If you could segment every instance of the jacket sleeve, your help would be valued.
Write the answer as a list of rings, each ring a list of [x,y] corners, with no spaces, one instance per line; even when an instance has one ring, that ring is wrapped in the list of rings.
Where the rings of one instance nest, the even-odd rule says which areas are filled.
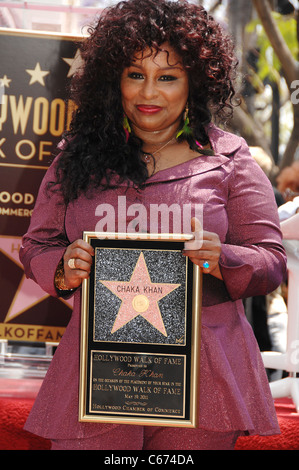
[[[243,138],[242,144],[234,157],[234,169],[230,177],[229,192],[227,207],[228,221],[228,231],[225,243],[223,244],[219,263],[224,282],[231,299],[235,300],[252,296],[265,295],[276,289],[284,279],[287,271],[285,250],[282,244],[282,236],[279,224],[278,212],[273,189],[268,179],[253,158]]]
[[[69,244],[65,231],[64,224],[66,207],[61,194],[56,185],[54,189],[48,189],[48,183],[55,180],[55,168],[58,156],[49,168],[41,184],[35,206],[27,233],[23,237],[20,252],[20,260],[23,264],[25,273],[27,277],[33,279],[46,292],[55,297],[59,296],[58,295],[54,285],[54,277],[58,263],[62,257],[66,248]]]

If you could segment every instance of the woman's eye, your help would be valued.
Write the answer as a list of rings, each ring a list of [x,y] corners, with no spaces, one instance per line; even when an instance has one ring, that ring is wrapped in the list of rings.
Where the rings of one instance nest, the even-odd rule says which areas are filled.
[[[132,72],[128,74],[129,78],[136,80],[142,79],[143,77],[143,75],[137,72]]]
[[[178,79],[174,76],[170,75],[164,75],[160,77],[159,80],[162,81],[174,81]]]

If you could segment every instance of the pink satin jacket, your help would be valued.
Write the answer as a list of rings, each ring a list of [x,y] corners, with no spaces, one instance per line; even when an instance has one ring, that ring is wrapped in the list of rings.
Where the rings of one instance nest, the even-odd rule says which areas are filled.
[[[33,279],[49,294],[57,296],[53,281],[57,265],[68,245],[82,236],[83,231],[93,231],[104,228],[104,218],[107,227],[122,231],[125,224],[127,231],[134,228],[148,232],[152,224],[150,206],[165,204],[169,208],[174,204],[182,208],[187,205],[193,216],[200,209],[204,230],[218,233],[222,244],[220,263],[223,281],[204,274],[201,344],[201,360],[199,406],[200,427],[216,431],[238,430],[265,435],[278,433],[279,429],[266,375],[259,350],[251,328],[245,316],[242,299],[271,292],[280,285],[286,273],[286,257],[282,244],[276,205],[273,190],[267,178],[251,156],[247,145],[243,139],[209,125],[209,137],[215,156],[200,155],[192,160],[157,173],[148,179],[145,189],[139,192],[123,184],[105,191],[91,190],[87,196],[83,195],[66,207],[59,192],[47,194],[47,182],[54,180],[55,160],[49,169],[42,183],[28,232],[24,235],[20,256],[27,276]],[[52,439],[85,437],[103,433],[116,425],[112,424],[78,423],[80,311],[81,289],[74,293],[74,307],[72,317],[52,361],[25,427],[30,432]],[[137,213],[140,224],[136,226]],[[145,214],[140,217],[141,207]],[[156,228],[161,232],[161,225]]]

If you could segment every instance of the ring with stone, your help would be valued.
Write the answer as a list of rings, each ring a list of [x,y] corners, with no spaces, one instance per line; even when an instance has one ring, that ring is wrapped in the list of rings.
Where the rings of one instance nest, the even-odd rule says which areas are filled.
[[[75,258],[70,258],[68,261],[68,265],[70,268],[71,269],[76,269],[75,262]]]
[[[203,264],[203,268],[208,269],[210,266],[208,261],[205,261]]]

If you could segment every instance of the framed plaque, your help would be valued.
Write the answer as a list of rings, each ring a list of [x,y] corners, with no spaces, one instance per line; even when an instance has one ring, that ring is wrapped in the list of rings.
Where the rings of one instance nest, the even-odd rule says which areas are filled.
[[[197,427],[202,277],[200,268],[192,263],[182,252],[185,242],[192,238],[188,235],[161,235],[137,234],[115,234],[84,232],[84,239],[96,250],[89,280],[82,282],[82,311],[80,363],[79,421],[160,426]]]

